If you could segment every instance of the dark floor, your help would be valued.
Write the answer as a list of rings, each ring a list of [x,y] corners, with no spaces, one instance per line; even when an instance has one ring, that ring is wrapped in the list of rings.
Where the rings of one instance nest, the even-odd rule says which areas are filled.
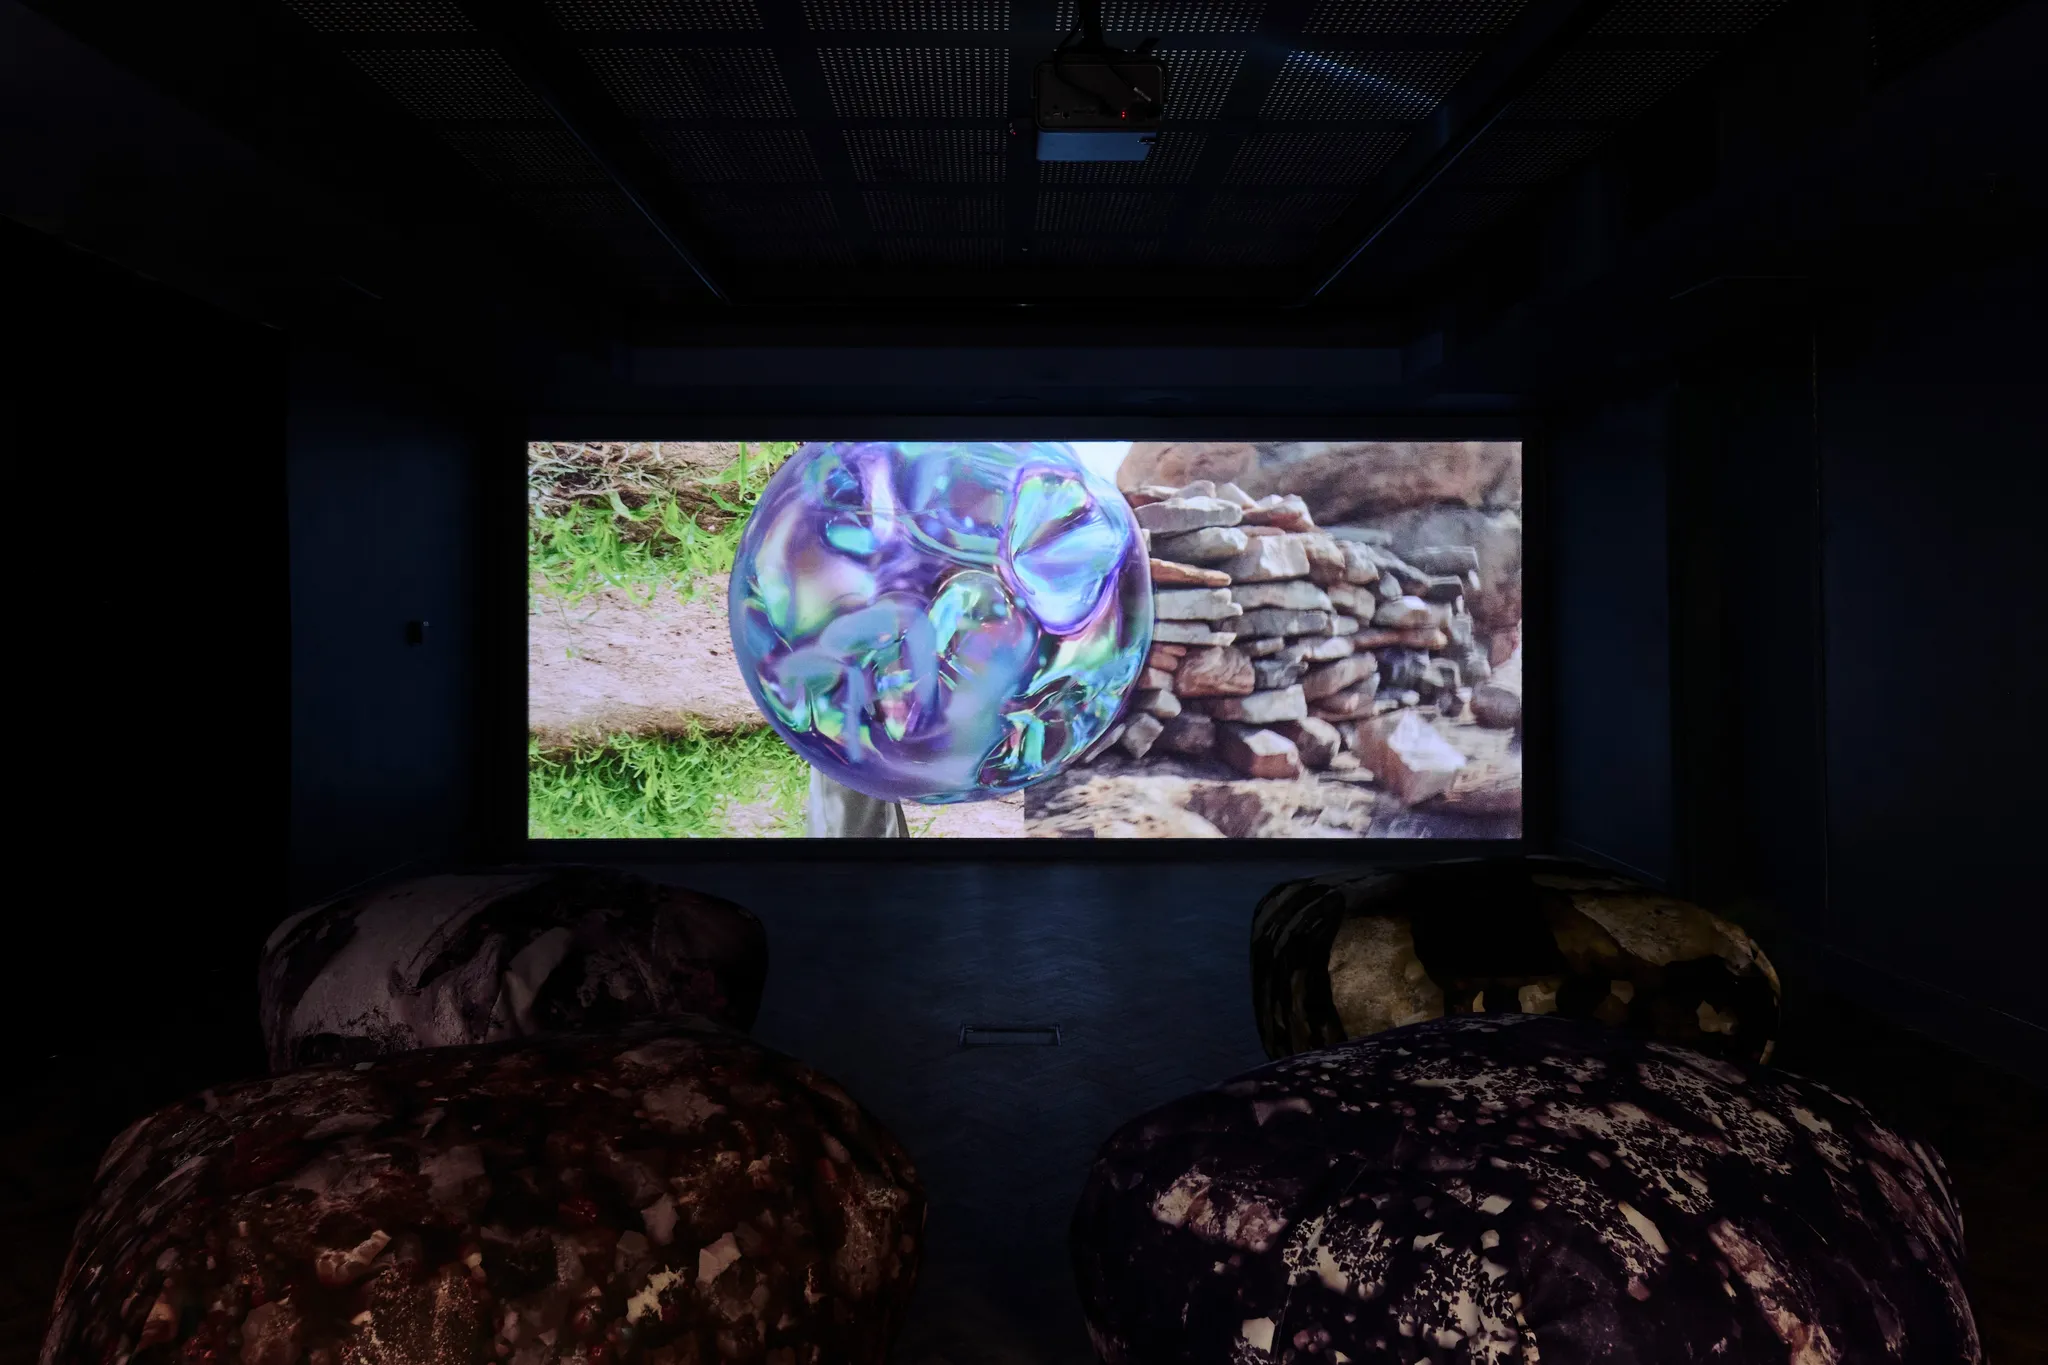
[[[915,1156],[932,1202],[925,1270],[897,1360],[904,1365],[1076,1365],[1093,1360],[1074,1299],[1065,1245],[1066,1221],[1094,1146],[1128,1115],[1262,1061],[1248,1002],[1247,943],[1251,906],[1274,880],[1324,868],[1267,863],[1244,866],[995,865],[935,867],[702,865],[664,875],[752,906],[768,926],[774,956],[756,1036],[813,1063],[849,1086]],[[1828,994],[1802,990],[1793,977],[1782,1064],[1851,1092],[1943,1151],[1961,1193],[1972,1248],[1971,1293],[1995,1365],[2048,1361],[2048,1319],[2037,1290],[2048,1210],[2041,1155],[2048,1149],[2048,1096]],[[126,1121],[192,1087],[262,1069],[253,1029],[253,986],[239,987],[240,967],[221,966],[222,981],[140,1033],[114,1034],[39,1064],[28,1102],[0,1135],[0,1365],[27,1365],[98,1150]],[[966,1023],[1058,1023],[1063,1045],[961,1048],[958,1030]]]

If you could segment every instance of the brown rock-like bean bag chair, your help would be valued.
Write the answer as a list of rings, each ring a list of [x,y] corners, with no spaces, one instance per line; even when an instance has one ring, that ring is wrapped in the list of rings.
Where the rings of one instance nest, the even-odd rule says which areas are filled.
[[[903,1150],[843,1091],[821,1075],[736,1033],[702,1021],[589,1036],[412,1052],[215,1088],[135,1124],[106,1152],[95,1197],[75,1239],[41,1357],[44,1364],[227,1365],[708,1365],[712,1362],[820,1365],[882,1361],[902,1318],[918,1265],[925,1201]]]
[[[550,1033],[593,1032],[649,1021],[699,1015],[745,1030],[758,1012],[767,966],[766,934],[755,915],[730,902],[630,875],[582,866],[420,877],[338,900],[294,916],[272,933],[259,968],[262,1026],[273,1070],[337,1060],[353,1061],[416,1048],[475,1044]]]
[[[1940,1158],[1821,1085],[1765,1069],[1748,1069],[1583,1020],[1517,1015],[1466,1016],[1412,1025],[1272,1064],[1134,1119],[1102,1146],[1072,1224],[1071,1247],[1087,1322],[1106,1365],[1416,1362],[1700,1365],[1822,1365],[1823,1361],[1966,1365],[1982,1358],[1961,1279],[1962,1225]]]
[[[1502,1011],[1593,1019],[1737,1061],[1769,1061],[1780,1017],[1780,983],[1768,958],[1741,928],[1701,908],[1591,865],[1547,857],[1511,857],[1447,862],[1287,882],[1266,895],[1253,916],[1251,967],[1257,1024],[1268,1055],[1275,1058],[1447,1014]]]

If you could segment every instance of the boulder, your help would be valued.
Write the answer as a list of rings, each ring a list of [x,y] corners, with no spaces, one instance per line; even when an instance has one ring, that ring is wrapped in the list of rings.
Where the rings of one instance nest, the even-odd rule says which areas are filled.
[[[1430,577],[1421,584],[1418,594],[1426,601],[1435,604],[1450,604],[1458,601],[1467,594],[1467,581],[1460,576],[1439,575]]]
[[[1236,505],[1220,499],[1199,497],[1178,497],[1136,508],[1134,514],[1140,526],[1158,536],[1174,536],[1209,527],[1228,527],[1236,525],[1244,514]]]
[[[1366,544],[1353,540],[1339,538],[1331,534],[1343,557],[1345,582],[1362,586],[1376,584],[1380,576],[1379,563]]]
[[[1285,581],[1251,582],[1237,584],[1230,591],[1229,597],[1245,609],[1276,608],[1302,611],[1329,610],[1332,604],[1331,596],[1311,582],[1297,579]]]
[[[1244,511],[1244,520],[1249,523],[1277,527],[1285,531],[1302,532],[1313,530],[1315,525],[1307,505],[1298,495],[1270,495],[1256,500]]]
[[[1147,658],[1147,667],[1164,669],[1170,671],[1178,667],[1180,661],[1188,651],[1188,646],[1154,641],[1150,647]]]
[[[1154,715],[1142,712],[1130,718],[1125,724],[1124,732],[1119,742],[1122,748],[1134,759],[1142,759],[1163,731],[1163,722]]]
[[[1177,643],[1194,646],[1228,646],[1236,639],[1234,632],[1209,630],[1206,623],[1195,623],[1168,621],[1156,621],[1153,626],[1153,638],[1155,642]]]
[[[1260,537],[1247,537],[1244,551],[1221,565],[1235,583],[1244,583],[1302,578],[1308,575],[1309,564],[1306,549],[1299,539],[1284,534]]]
[[[1152,485],[1170,485],[1176,489],[1199,478],[1218,483],[1239,482],[1244,475],[1258,466],[1259,449],[1248,443],[1191,442],[1135,442],[1116,473],[1119,489],[1131,489]]]
[[[1237,504],[1242,508],[1251,508],[1254,504],[1255,500],[1241,488],[1231,482],[1223,482],[1215,489],[1215,495]]]
[[[903,1149],[835,1083],[804,1065],[702,1020],[478,1047],[432,1048],[217,1087],[138,1121],[109,1147],[62,1280],[41,1353],[43,1361],[260,1362],[264,1365],[480,1365],[493,1361],[882,1361],[901,1325],[919,1263],[926,1200]]]
[[[741,1029],[752,1026],[768,966],[766,932],[752,913],[725,900],[594,867],[557,867],[408,879],[330,902],[290,917],[271,934],[258,965],[259,1018],[271,1067],[279,1071],[325,1061],[358,1061],[393,1052],[621,1027],[631,1023],[701,1015]]]
[[[1296,611],[1280,608],[1258,608],[1245,612],[1235,625],[1247,634],[1291,636],[1328,634],[1331,614],[1323,611]]]
[[[1325,591],[1332,609],[1357,617],[1370,618],[1378,608],[1377,599],[1368,587],[1345,582],[1329,586]]]
[[[1183,621],[1212,621],[1223,620],[1241,615],[1244,609],[1233,600],[1229,589],[1221,587],[1205,588],[1172,588],[1156,590],[1152,596],[1155,619]]]
[[[1361,622],[1354,617],[1341,614],[1332,614],[1330,630],[1332,635],[1341,636],[1355,635],[1361,631]]]
[[[1250,541],[1243,530],[1233,526],[1211,526],[1183,534],[1159,536],[1150,547],[1154,559],[1193,565],[1213,564],[1231,560],[1245,552]]]
[[[1432,575],[1462,575],[1467,573],[1478,574],[1482,568],[1478,552],[1472,545],[1412,545],[1403,550],[1404,557],[1418,568]]]
[[[1252,664],[1256,690],[1272,690],[1286,687],[1301,681],[1306,668],[1306,663],[1273,658],[1253,659]]]
[[[1217,728],[1216,756],[1236,770],[1254,778],[1295,778],[1302,774],[1301,760],[1292,742],[1270,730],[1237,724],[1223,724]]]
[[[1404,804],[1411,806],[1444,792],[1467,760],[1439,734],[1433,725],[1411,710],[1404,710],[1361,724],[1358,751],[1363,762],[1378,774],[1382,786]]]
[[[1343,747],[1334,726],[1313,716],[1299,721],[1279,722],[1272,727],[1273,731],[1293,743],[1304,765],[1311,769],[1325,769]]]
[[[1394,547],[1409,562],[1431,549],[1448,545],[1472,548],[1476,557],[1479,588],[1465,592],[1467,602],[1481,633],[1492,633],[1517,625],[1523,613],[1522,573],[1523,527],[1518,510],[1486,510],[1467,507],[1436,507],[1410,510],[1384,519],[1379,523],[1391,533]]]
[[[1328,721],[1351,721],[1371,713],[1378,694],[1379,680],[1376,675],[1368,674],[1362,680],[1319,699],[1313,704],[1312,712],[1315,716]]]
[[[1154,747],[1162,751],[1189,756],[1206,756],[1214,749],[1216,740],[1216,722],[1207,715],[1183,709],[1180,714],[1168,720]]]
[[[1255,689],[1255,677],[1250,658],[1242,651],[1232,648],[1211,648],[1191,651],[1182,661],[1175,675],[1175,690],[1184,698],[1246,695]]]
[[[1103,1361],[1263,1361],[1620,1362],[1724,1362],[1728,1365],[1882,1361],[1967,1365],[1983,1358],[1962,1275],[1965,1245],[1954,1193],[1939,1155],[1832,1089],[1782,1072],[1747,1068],[1575,1019],[1492,1014],[1430,1020],[1270,1064],[1133,1117],[1098,1149],[1070,1226],[1075,1283],[1092,1342]]]
[[[1474,719],[1482,726],[1498,729],[1518,729],[1522,722],[1522,701],[1519,695],[1504,687],[1484,682],[1473,690],[1471,701]]]
[[[1172,688],[1174,681],[1174,673],[1171,668],[1163,668],[1148,666],[1140,672],[1136,687],[1141,690],[1160,690]]]
[[[1155,587],[1185,586],[1198,587],[1229,587],[1230,577],[1221,571],[1155,558],[1149,560],[1150,577]]]
[[[1346,582],[1347,564],[1341,542],[1321,533],[1298,536],[1308,560],[1310,580],[1318,586],[1328,587]]]
[[[1281,637],[1259,637],[1240,640],[1239,647],[1252,658],[1260,658],[1277,654],[1289,647],[1288,641]]]
[[[1371,620],[1376,627],[1398,630],[1432,629],[1439,626],[1436,614],[1430,603],[1418,597],[1403,596],[1384,603],[1377,609]]]
[[[1300,495],[1324,523],[1373,520],[1390,513],[1448,503],[1477,508],[1517,507],[1521,500],[1521,450],[1518,442],[1292,442],[1261,445],[1256,451],[1257,468],[1234,479],[1254,497],[1291,493]],[[1453,537],[1439,537],[1432,543],[1464,543]]]
[[[1134,508],[1151,503],[1161,502],[1179,495],[1180,488],[1160,485],[1149,485],[1141,487],[1124,489],[1127,502]]]
[[[1279,721],[1303,719],[1308,714],[1306,700],[1299,684],[1273,691],[1255,692],[1243,696],[1210,698],[1201,708],[1217,720],[1263,725]]]
[[[1178,496],[1186,498],[1212,498],[1217,496],[1217,487],[1214,481],[1205,478],[1191,481],[1179,490]]]
[[[1302,687],[1305,697],[1312,701],[1329,696],[1377,673],[1379,663],[1374,655],[1368,653],[1353,655],[1311,668],[1303,680]]]
[[[1348,657],[1356,652],[1354,642],[1357,637],[1322,636],[1302,638],[1291,643],[1274,657],[1290,662],[1301,661],[1310,663],[1325,662]]]
[[[1137,709],[1163,720],[1169,719],[1180,714],[1181,704],[1173,692],[1164,690],[1149,690],[1136,693],[1132,702]]]

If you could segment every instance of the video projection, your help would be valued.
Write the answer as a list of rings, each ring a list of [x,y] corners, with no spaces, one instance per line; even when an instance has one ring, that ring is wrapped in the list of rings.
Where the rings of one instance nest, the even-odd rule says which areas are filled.
[[[1514,839],[1522,830],[1522,474],[1519,442],[687,442],[590,442],[529,445],[529,836],[536,839],[731,838]]]

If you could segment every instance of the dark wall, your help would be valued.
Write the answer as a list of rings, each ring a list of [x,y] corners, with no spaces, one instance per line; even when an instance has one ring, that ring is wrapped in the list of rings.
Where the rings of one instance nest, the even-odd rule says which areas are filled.
[[[465,851],[478,812],[476,766],[492,683],[479,652],[490,633],[479,625],[484,563],[505,563],[505,547],[483,544],[486,442],[471,414],[393,368],[351,350],[302,346],[292,355],[288,454],[291,600],[291,902],[301,903],[417,860],[451,857]],[[501,481],[517,485],[516,447],[506,447],[512,466],[498,471]]]
[[[1817,928],[1829,943],[1889,977],[1932,988],[1900,1001],[1918,1017],[1972,1005],[1976,1026],[2007,1033],[2048,1061],[2048,988],[2024,943],[2037,940],[2043,897],[2040,864],[2048,738],[2042,709],[2048,647],[2039,583],[2048,551],[2040,510],[2048,503],[2048,414],[2041,326],[2048,304],[2037,257],[1969,271],[1886,306],[1843,313],[1824,331],[1819,372],[1820,454],[1826,509],[1824,584],[1829,897]]]
[[[2048,1069],[2040,974],[2025,951],[2041,899],[2030,847],[2042,824],[2044,630],[2034,584],[2048,540],[2038,525],[2048,424],[2041,400],[2043,292],[2036,261],[2012,259],[1881,289],[1814,288],[1799,280],[1730,284],[1681,353],[1668,395],[1609,402],[1558,423],[1550,442],[1556,635],[1557,825],[1561,841],[1650,873],[1755,927],[1793,970],[2000,1064],[2037,1075]]]
[[[1556,836],[1562,849],[1620,863],[1658,881],[1669,881],[1675,870],[1671,727],[1671,659],[1666,460],[1669,454],[1674,395],[1666,391],[1565,420],[1545,444],[1550,470],[1550,526],[1535,528],[1550,541],[1553,705]]]
[[[0,296],[6,297],[11,358],[1,380],[10,468],[16,726],[9,782],[20,879],[7,924],[18,964],[5,1000],[20,1017],[6,1040],[38,1056],[108,1040],[158,1036],[168,1001],[197,1026],[253,1033],[253,1022],[212,1004],[253,986],[250,957],[218,948],[256,935],[276,914],[285,885],[287,582],[283,464],[285,355],[282,337],[0,219]]]

